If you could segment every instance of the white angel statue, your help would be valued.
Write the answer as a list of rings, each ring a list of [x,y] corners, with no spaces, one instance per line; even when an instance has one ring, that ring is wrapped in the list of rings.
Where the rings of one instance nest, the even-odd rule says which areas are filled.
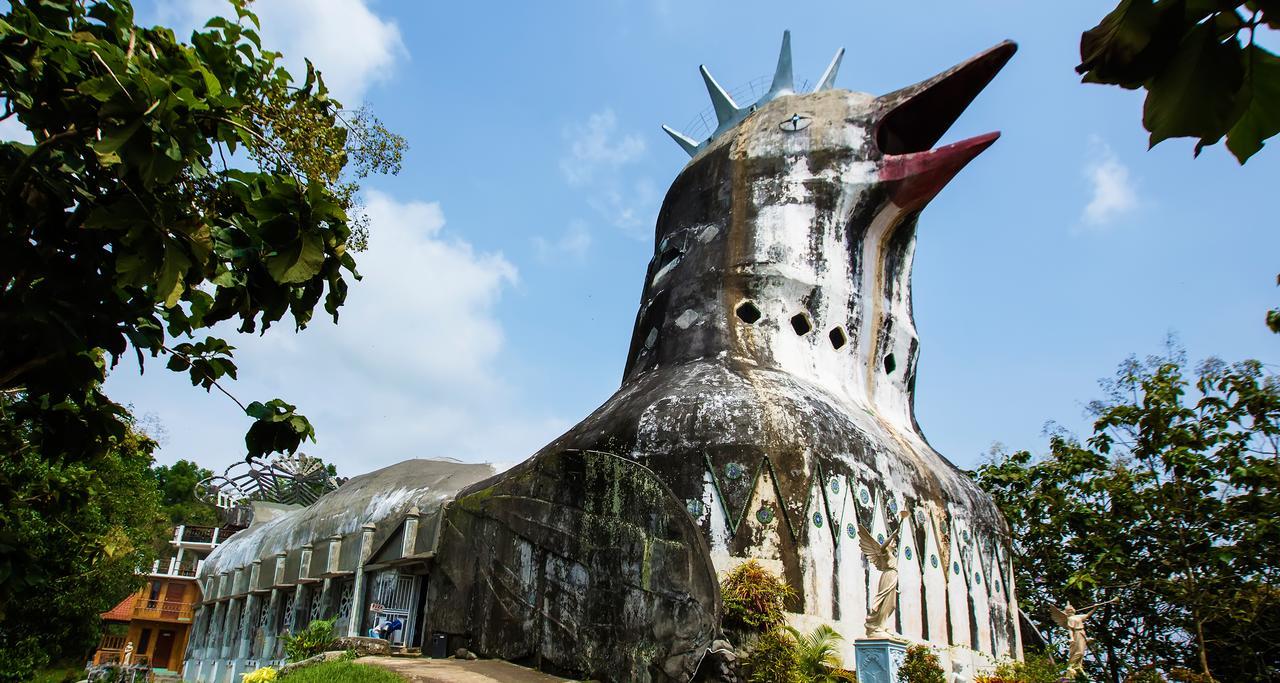
[[[1067,675],[1071,677],[1083,671],[1083,661],[1086,653],[1089,640],[1085,632],[1085,622],[1098,607],[1116,601],[1114,600],[1092,606],[1086,611],[1079,614],[1069,602],[1063,611],[1053,605],[1049,606],[1053,620],[1060,626],[1069,630],[1069,650]]]
[[[902,522],[909,515],[905,510],[900,513],[899,526],[883,543],[879,543],[864,527],[859,527],[859,545],[873,566],[881,572],[875,597],[866,619],[866,637],[870,639],[879,639],[902,640],[901,637],[889,631],[887,627],[896,609],[898,586],[897,553],[897,539],[902,528]]]

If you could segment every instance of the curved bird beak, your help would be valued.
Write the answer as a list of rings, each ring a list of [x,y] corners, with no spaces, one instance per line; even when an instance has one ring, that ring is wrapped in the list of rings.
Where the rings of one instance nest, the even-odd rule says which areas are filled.
[[[1005,41],[951,69],[924,81],[877,98],[877,106],[882,111],[875,127],[874,138],[882,156],[878,178],[889,186],[893,203],[906,209],[919,208],[930,200],[969,162],[993,143],[1000,135],[996,131],[937,148],[933,147],[983,89],[989,84],[1017,50],[1016,43]]]

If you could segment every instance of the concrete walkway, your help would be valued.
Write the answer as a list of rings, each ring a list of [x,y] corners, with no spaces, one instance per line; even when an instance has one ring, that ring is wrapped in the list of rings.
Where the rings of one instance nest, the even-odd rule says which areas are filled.
[[[375,665],[398,673],[412,683],[560,683],[569,680],[556,677],[500,660],[470,660],[415,658],[380,656],[358,658],[358,663]]]

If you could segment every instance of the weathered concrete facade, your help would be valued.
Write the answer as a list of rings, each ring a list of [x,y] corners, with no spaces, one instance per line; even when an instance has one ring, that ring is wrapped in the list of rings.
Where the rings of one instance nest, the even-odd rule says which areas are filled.
[[[953,649],[953,658],[970,671],[992,658],[1018,656],[1021,650],[1007,528],[990,498],[927,443],[912,413],[919,345],[911,310],[911,270],[919,212],[957,172],[999,137],[993,134],[932,148],[1017,49],[1007,42],[925,82],[882,96],[831,89],[828,76],[811,95],[790,91],[790,53],[786,43],[771,93],[736,122],[689,152],[694,155],[668,191],[657,222],[654,254],[646,276],[622,386],[606,403],[542,452],[593,448],[623,455],[655,471],[683,501],[710,541],[714,563],[721,572],[747,558],[758,558],[781,573],[798,592],[796,622],[832,622],[849,642],[863,635],[869,588],[879,576],[863,559],[855,539],[858,525],[883,536],[901,509],[910,511],[899,547],[900,595],[896,630],[911,639]],[[726,98],[704,70],[718,113],[728,122],[747,111]]]
[[[705,143],[673,135],[692,156],[663,201],[621,388],[592,414],[519,466],[499,475],[458,464],[412,461],[352,480],[314,505],[244,531],[205,563],[206,596],[189,657],[211,682],[280,656],[278,634],[318,616],[338,615],[353,635],[373,624],[367,607],[411,577],[406,643],[427,645],[429,638],[580,677],[632,681],[689,679],[717,632],[720,614],[717,575],[752,557],[777,570],[796,591],[792,618],[798,625],[829,622],[850,642],[863,636],[870,590],[880,578],[858,547],[859,527],[883,538],[907,510],[898,546],[899,598],[894,629],[910,640],[934,644],[962,681],[994,659],[1021,654],[1007,526],[989,497],[926,442],[913,414],[919,344],[911,312],[911,272],[918,214],[955,174],[996,139],[993,134],[932,148],[1016,50],[1007,42],[923,83],[879,97],[832,88],[839,56],[811,94],[793,91],[788,38],[772,88],[755,106],[738,107],[704,70],[721,125]]]
[[[495,478],[490,466],[414,459],[354,478],[313,505],[252,525],[210,556],[201,573],[206,599],[197,613],[183,671],[188,682],[235,683],[243,672],[284,662],[284,637],[317,619],[336,619],[338,635],[359,637],[391,615],[401,618],[405,628],[393,638],[393,645],[452,653],[458,646],[556,671],[590,674],[608,680],[688,680],[717,632],[720,618],[717,578],[703,534],[674,495],[653,473],[637,463],[604,453],[574,451],[542,456]]]
[[[239,681],[239,674],[285,661],[282,635],[297,631],[316,619],[336,619],[339,635],[364,635],[377,618],[366,609],[369,602],[386,601],[409,621],[399,639],[421,638],[423,581],[442,522],[444,504],[462,489],[494,474],[489,465],[412,460],[352,479],[311,506],[260,519],[213,552],[203,564],[199,577],[205,599],[195,616],[184,667],[184,680],[219,683]]]

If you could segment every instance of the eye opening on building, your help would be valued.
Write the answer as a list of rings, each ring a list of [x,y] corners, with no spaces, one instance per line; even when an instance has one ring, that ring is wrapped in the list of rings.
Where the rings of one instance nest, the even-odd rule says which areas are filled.
[[[848,340],[847,336],[842,327],[838,326],[831,329],[828,336],[834,349],[838,350],[845,346]]]
[[[896,368],[896,360],[893,353],[888,353],[883,360],[883,364],[886,374],[892,374]]]
[[[761,318],[762,314],[760,310],[751,301],[744,301],[738,305],[735,311],[738,318],[745,323],[749,324],[753,324]]]
[[[813,329],[808,315],[804,313],[799,313],[791,318],[790,322],[793,329],[798,336],[803,336],[809,333]]]

